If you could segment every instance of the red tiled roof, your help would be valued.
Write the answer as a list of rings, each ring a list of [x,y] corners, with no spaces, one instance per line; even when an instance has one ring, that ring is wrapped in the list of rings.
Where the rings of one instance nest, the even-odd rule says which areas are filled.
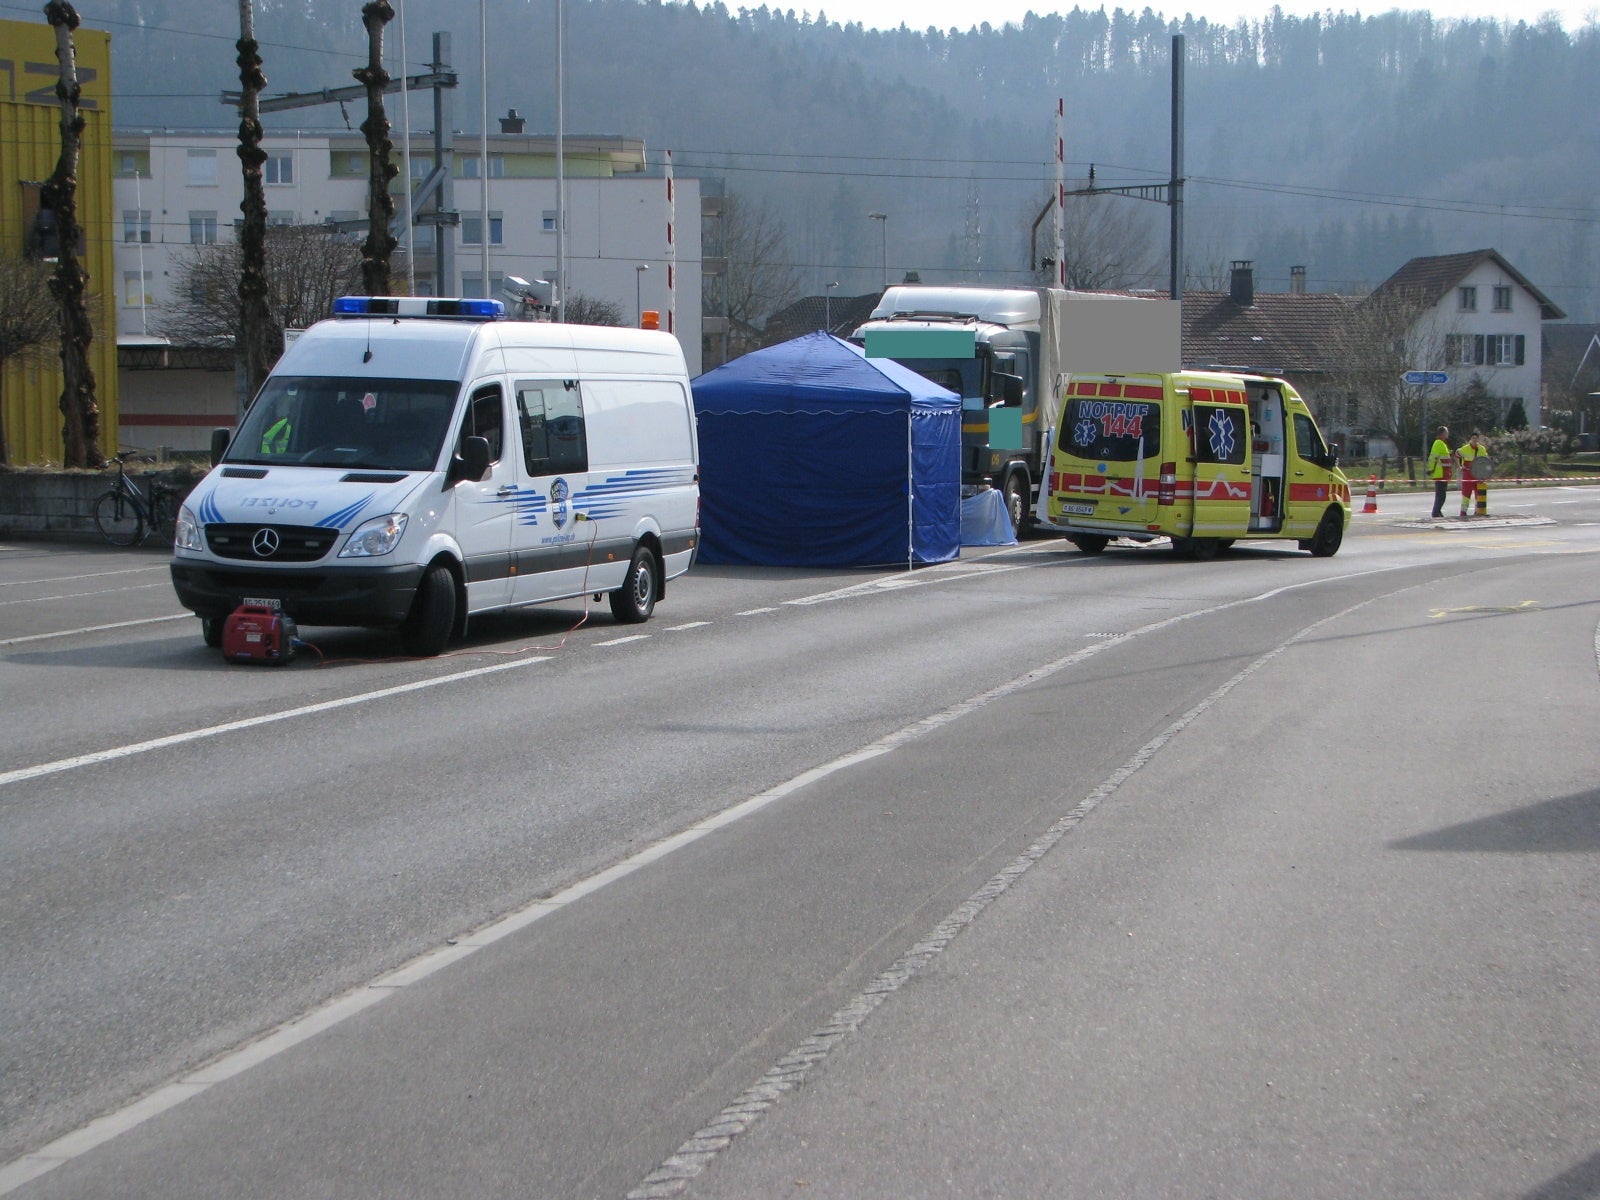
[[[1330,371],[1335,355],[1335,329],[1354,302],[1351,298],[1329,293],[1255,293],[1251,306],[1239,306],[1227,292],[1187,291],[1183,297],[1183,356],[1186,366],[1214,365],[1302,375]]]

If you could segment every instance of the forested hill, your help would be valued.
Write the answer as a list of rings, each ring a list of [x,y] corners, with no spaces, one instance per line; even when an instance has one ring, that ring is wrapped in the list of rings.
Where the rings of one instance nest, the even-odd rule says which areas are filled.
[[[1234,26],[1101,9],[1029,17],[1020,27],[875,31],[787,11],[616,0],[565,0],[566,131],[643,136],[653,152],[671,148],[678,173],[703,176],[749,202],[767,201],[787,231],[787,252],[806,291],[840,279],[842,295],[877,286],[886,245],[889,273],[1003,282],[1029,278],[1029,227],[1052,192],[1056,100],[1065,99],[1068,175],[1081,179],[1093,161],[1100,185],[1165,182],[1169,173],[1170,46],[1181,32],[1186,54],[1187,262],[1193,283],[1214,282],[1232,259],[1253,259],[1260,288],[1284,290],[1290,265],[1306,265],[1310,288],[1352,290],[1379,281],[1411,255],[1497,247],[1572,317],[1600,320],[1600,123],[1593,118],[1593,92],[1600,75],[1600,29],[1564,30],[1554,22],[1437,21],[1423,13],[1290,17],[1275,9]],[[233,38],[214,0],[82,0],[83,23],[112,31],[118,126],[232,128],[234,116],[217,98],[237,85]],[[269,93],[346,86],[367,52],[359,5],[255,0]],[[488,15],[489,116],[516,108],[537,132],[555,130],[555,3],[495,0]],[[450,30],[457,72],[456,124],[478,128],[479,6],[457,0],[408,0],[405,11],[408,73],[426,70],[432,31]],[[1095,200],[1149,236],[1125,283],[1166,283],[1166,211],[1135,199]],[[337,106],[270,115],[269,129],[344,127]],[[431,110],[424,94],[412,97],[412,125],[426,128]],[[399,47],[399,22],[389,23],[387,41]]]

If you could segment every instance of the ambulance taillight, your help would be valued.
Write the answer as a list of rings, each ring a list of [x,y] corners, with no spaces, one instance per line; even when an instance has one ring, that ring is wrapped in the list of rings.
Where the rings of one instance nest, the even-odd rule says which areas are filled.
[[[1160,466],[1158,482],[1158,506],[1172,506],[1175,502],[1177,481],[1176,476],[1176,462],[1163,462]]]

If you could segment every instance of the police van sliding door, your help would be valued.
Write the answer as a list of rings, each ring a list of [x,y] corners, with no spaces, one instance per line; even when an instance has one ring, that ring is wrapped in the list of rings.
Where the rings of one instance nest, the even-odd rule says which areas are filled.
[[[1190,442],[1193,465],[1193,514],[1192,537],[1237,538],[1245,532],[1249,523],[1251,494],[1249,413],[1244,392],[1218,388],[1194,386],[1189,390],[1190,405],[1184,409],[1186,432]]]
[[[596,555],[603,561],[607,547],[594,544],[599,528],[596,522],[579,521],[574,499],[587,488],[588,455],[587,434],[581,386],[576,380],[518,380],[514,382],[515,407],[522,447],[523,489],[527,497],[516,532],[513,603],[529,603],[583,594],[600,581],[595,577]]]

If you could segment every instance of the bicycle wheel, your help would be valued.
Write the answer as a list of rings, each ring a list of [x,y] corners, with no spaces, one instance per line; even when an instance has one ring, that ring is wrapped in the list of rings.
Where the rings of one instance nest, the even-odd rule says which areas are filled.
[[[142,509],[129,497],[114,488],[102,494],[95,501],[93,510],[96,526],[107,542],[114,546],[123,547],[132,546],[142,538],[144,531],[144,519]]]

